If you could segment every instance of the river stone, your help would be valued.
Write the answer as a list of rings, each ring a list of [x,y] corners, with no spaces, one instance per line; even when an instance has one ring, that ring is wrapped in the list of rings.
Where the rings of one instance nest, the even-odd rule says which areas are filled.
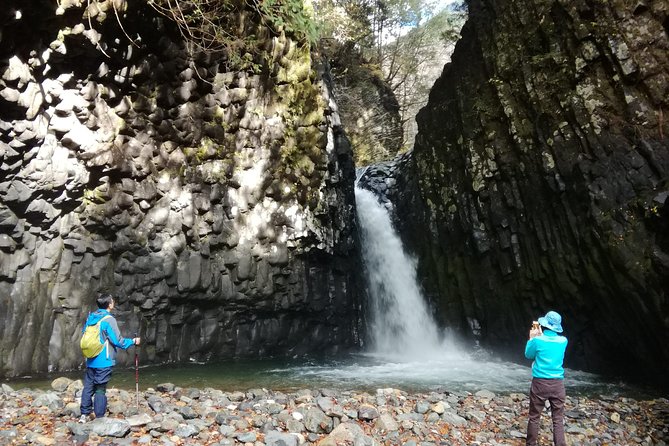
[[[486,416],[485,412],[476,410],[470,410],[465,412],[465,418],[470,419],[468,420],[473,420],[478,423],[483,423],[481,422],[485,421]]]
[[[256,427],[257,428],[261,427],[264,425],[267,418],[266,415],[256,415],[252,417],[251,422],[252,426]]]
[[[32,404],[33,407],[40,407],[44,406],[49,408],[52,411],[56,411],[61,409],[65,407],[65,403],[63,401],[60,396],[52,392],[46,392],[35,399]]]
[[[276,415],[280,413],[284,408],[284,405],[283,405],[276,403],[270,403],[267,407],[267,412],[271,415]]]
[[[421,400],[416,402],[415,408],[415,412],[419,413],[420,414],[425,414],[430,408],[429,404],[427,401]]]
[[[440,415],[444,413],[446,409],[451,408],[449,407],[451,406],[446,403],[440,401],[432,405],[430,409],[431,411],[436,413],[436,414]]]
[[[341,423],[325,438],[319,443],[319,446],[336,446],[344,444],[365,444],[367,439],[362,428],[356,423]]]
[[[333,425],[333,420],[325,415],[325,413],[316,407],[313,407],[308,409],[305,415],[304,420],[304,425],[306,429],[310,432],[317,433],[328,433],[332,431]]]
[[[268,431],[265,436],[265,446],[298,446],[298,438],[294,435],[286,433],[282,433],[277,431]]]
[[[130,431],[130,425],[126,420],[122,420],[103,417],[104,418],[98,418],[88,423],[87,423],[91,433],[96,434],[100,436],[123,437]]]
[[[228,412],[223,411],[219,411],[216,415],[215,417],[215,421],[220,425],[226,425],[232,422],[239,420],[239,416],[231,414]]]
[[[199,429],[193,425],[187,424],[180,424],[174,431],[175,435],[181,438],[186,438],[194,436],[199,433]]]
[[[72,382],[73,381],[69,379],[64,377],[59,377],[52,381],[51,386],[52,389],[56,391],[61,392],[65,391]]]
[[[467,424],[467,420],[464,418],[452,412],[446,412],[441,416],[442,420],[451,425],[459,426],[463,426]]]
[[[152,436],[147,434],[148,435],[144,435],[138,439],[137,438],[137,443],[141,445],[146,444],[150,444],[152,440]]]
[[[79,402],[74,401],[76,402],[70,402],[66,404],[64,410],[63,408],[62,414],[67,416],[78,417],[80,416],[80,406]]]
[[[17,438],[18,434],[18,432],[16,428],[12,427],[12,428],[0,430],[0,439],[4,439],[8,442],[12,442]]]
[[[83,382],[80,378],[71,382],[67,389],[67,392],[75,393],[83,389]]]
[[[164,419],[160,424],[159,431],[164,432],[175,431],[179,426],[179,422],[173,419]]]
[[[244,400],[246,398],[245,397],[244,393],[237,391],[235,392],[233,392],[228,395],[228,399],[233,402],[239,402]]]
[[[256,441],[257,436],[255,432],[251,431],[247,432],[239,433],[236,436],[237,440],[243,443],[251,442],[251,443]]]
[[[191,407],[187,406],[181,406],[183,407],[179,407],[178,412],[182,415],[184,419],[188,420],[190,419],[194,419],[198,417],[198,415]]]
[[[152,422],[152,417],[149,415],[145,413],[141,413],[141,414],[134,415],[126,418],[126,420],[130,425],[131,427],[142,426],[148,424]]]
[[[195,388],[187,388],[185,392],[186,396],[192,399],[200,399],[201,395],[201,391],[199,389]]]
[[[233,435],[236,431],[235,427],[227,425],[221,425],[219,428],[219,433],[224,436],[227,437],[232,437]]]
[[[509,432],[509,436],[512,438],[526,438],[526,435],[523,433],[517,430],[512,430]]]
[[[333,399],[329,397],[320,397],[316,400],[319,407],[327,416],[340,418],[344,415],[343,408],[335,403]]]
[[[390,414],[385,413],[380,415],[375,424],[376,428],[381,430],[390,431],[396,431],[400,428],[397,423]]]
[[[300,389],[297,393],[297,397],[295,398],[295,402],[298,403],[304,403],[311,402],[313,398],[313,396],[311,390],[307,389]]]
[[[165,412],[166,410],[166,405],[165,401],[161,398],[154,395],[151,395],[147,400],[149,406],[154,412],[158,413]]]
[[[108,404],[108,410],[110,414],[115,414],[113,415],[122,414],[128,409],[128,404],[121,401],[115,401]]]
[[[168,393],[174,391],[175,387],[175,385],[171,383],[161,383],[163,384],[159,384],[156,386],[156,390],[160,392],[164,392]]]
[[[358,419],[363,420],[373,420],[379,417],[379,414],[377,410],[374,406],[368,404],[364,404],[359,407],[358,412]]]
[[[285,424],[287,431],[293,433],[301,432],[305,430],[304,424],[302,422],[292,419],[288,419]]]
[[[582,419],[587,417],[587,416],[584,412],[577,410],[566,410],[564,414],[566,418],[577,419]]]

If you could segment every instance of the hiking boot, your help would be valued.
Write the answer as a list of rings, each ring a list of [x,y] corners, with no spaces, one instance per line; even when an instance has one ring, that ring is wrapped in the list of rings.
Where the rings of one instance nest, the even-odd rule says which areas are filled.
[[[79,417],[78,422],[81,423],[87,423],[87,422],[92,420],[93,418],[93,414],[83,414]]]

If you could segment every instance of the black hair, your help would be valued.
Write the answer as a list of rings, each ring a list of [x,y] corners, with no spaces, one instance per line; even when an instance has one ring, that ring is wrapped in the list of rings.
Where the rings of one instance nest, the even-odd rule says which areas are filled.
[[[96,302],[99,309],[107,309],[113,300],[114,299],[112,295],[108,293],[100,293],[96,299]]]

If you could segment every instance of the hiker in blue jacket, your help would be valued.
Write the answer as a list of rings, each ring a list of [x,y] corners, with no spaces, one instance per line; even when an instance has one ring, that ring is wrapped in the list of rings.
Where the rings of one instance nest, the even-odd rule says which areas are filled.
[[[86,371],[84,377],[84,387],[82,392],[80,409],[81,413],[80,422],[85,422],[90,419],[92,410],[97,418],[104,417],[107,407],[106,386],[111,377],[116,355],[116,348],[127,349],[134,345],[140,345],[140,338],[129,339],[121,336],[116,320],[110,313],[114,308],[115,302],[111,294],[103,293],[98,295],[96,302],[99,309],[89,314],[81,333],[85,331],[86,327],[100,323],[100,341],[103,345],[101,352],[96,357],[86,359]]]
[[[545,406],[545,401],[548,400],[550,404],[553,426],[553,441],[555,446],[566,446],[564,430],[564,407],[566,395],[564,384],[564,374],[563,363],[567,342],[567,338],[558,334],[563,332],[561,315],[554,311],[549,311],[544,317],[540,317],[530,331],[525,350],[525,358],[534,360],[532,367],[532,381],[530,393],[529,415],[526,442],[526,446],[536,446],[538,442],[539,425],[541,414]]]

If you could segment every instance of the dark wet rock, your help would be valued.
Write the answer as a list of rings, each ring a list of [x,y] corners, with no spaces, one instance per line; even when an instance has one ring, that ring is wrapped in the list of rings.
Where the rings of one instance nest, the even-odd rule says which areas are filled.
[[[523,354],[516,341],[526,338],[531,322],[551,308],[563,314],[565,331],[570,340],[567,356],[570,367],[653,379],[666,386],[665,371],[669,369],[669,321],[665,304],[669,272],[669,209],[667,205],[669,158],[666,119],[669,64],[667,59],[643,56],[667,52],[667,11],[645,5],[634,7],[619,2],[575,3],[560,1],[473,0],[468,3],[469,17],[450,62],[431,90],[429,101],[416,118],[419,129],[413,152],[368,170],[361,182],[391,203],[396,223],[409,250],[416,255],[421,286],[437,311],[439,323],[521,362]]]
[[[170,392],[174,391],[175,387],[175,385],[171,383],[162,383],[164,384],[159,384],[155,387],[157,391],[162,392]]]

